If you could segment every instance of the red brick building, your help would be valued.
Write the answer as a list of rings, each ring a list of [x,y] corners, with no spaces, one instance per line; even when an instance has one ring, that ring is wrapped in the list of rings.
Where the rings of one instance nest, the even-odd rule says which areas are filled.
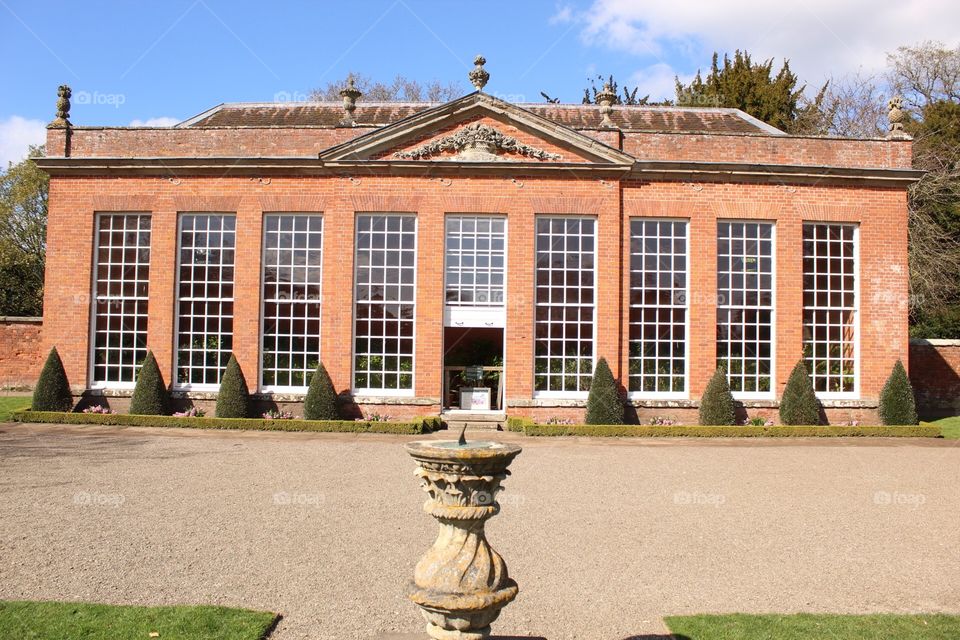
[[[881,386],[897,358],[907,362],[907,185],[915,179],[909,138],[859,140],[790,136],[734,109],[603,105],[510,104],[480,91],[445,104],[356,103],[348,91],[344,103],[222,104],[172,128],[73,127],[64,109],[48,131],[47,158],[39,162],[51,175],[43,344],[58,347],[75,390],[123,404],[146,349],[152,349],[167,380],[182,398],[210,399],[231,351],[262,401],[297,402],[321,359],[353,409],[402,416],[458,408],[457,390],[482,374],[494,409],[543,418],[581,414],[595,360],[605,357],[643,420],[658,414],[693,422],[698,399],[718,364],[725,364],[732,388],[752,415],[773,415],[791,368],[804,357],[832,421],[855,419],[873,413]]]

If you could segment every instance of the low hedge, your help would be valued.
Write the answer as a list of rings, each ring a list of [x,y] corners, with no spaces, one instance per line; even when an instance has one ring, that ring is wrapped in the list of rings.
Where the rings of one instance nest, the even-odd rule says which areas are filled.
[[[318,421],[297,419],[281,420],[242,418],[182,417],[147,415],[52,412],[26,410],[12,413],[11,417],[14,421],[28,423],[59,423],[64,424],[186,428],[240,430],[377,433],[396,434],[421,434],[441,429],[441,420],[437,417],[420,417],[404,422],[348,421]]]
[[[534,421],[525,417],[520,417],[508,416],[506,422],[506,431],[523,433],[527,426],[534,425]]]
[[[940,437],[940,428],[932,425],[908,426],[735,426],[665,425],[555,425],[537,424],[529,420],[517,419],[512,423],[508,422],[508,430],[520,431],[529,436],[585,436],[608,437],[839,437]]]

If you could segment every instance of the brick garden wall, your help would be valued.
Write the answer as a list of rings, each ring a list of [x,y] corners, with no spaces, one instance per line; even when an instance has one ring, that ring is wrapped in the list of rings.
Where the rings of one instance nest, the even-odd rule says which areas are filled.
[[[42,318],[0,317],[0,388],[9,388],[32,387],[38,378],[42,363],[43,353],[40,347],[42,323]]]
[[[909,371],[917,400],[918,410],[922,418],[932,419],[948,416],[960,415],[960,340],[912,340],[910,344]]]

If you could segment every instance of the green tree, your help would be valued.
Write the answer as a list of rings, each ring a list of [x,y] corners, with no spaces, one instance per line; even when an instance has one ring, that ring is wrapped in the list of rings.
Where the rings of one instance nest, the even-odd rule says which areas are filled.
[[[718,54],[714,53],[709,74],[704,78],[699,70],[692,81],[686,85],[676,79],[676,104],[681,105],[737,108],[771,125],[787,132],[807,134],[824,132],[827,124],[822,117],[821,107],[826,89],[826,85],[810,100],[804,99],[805,85],[798,86],[798,78],[790,69],[789,62],[785,60],[779,71],[773,76],[773,58],[755,64],[748,52],[737,50],[732,59],[725,53],[721,67]]]
[[[37,411],[54,411],[67,412],[73,409],[73,398],[65,370],[57,350],[54,346],[50,352],[38,379],[32,398],[31,409]]]
[[[883,388],[880,395],[879,411],[881,422],[885,425],[914,425],[918,423],[918,419],[912,386],[901,361],[897,360],[890,375]]]
[[[726,372],[723,367],[719,367],[711,378],[700,401],[699,414],[700,425],[713,426],[735,425],[736,421],[736,415],[735,402],[728,384]]]
[[[624,403],[613,375],[605,358],[601,357],[598,361],[594,371],[588,396],[585,424],[613,425],[624,423]]]
[[[786,384],[780,403],[779,412],[782,423],[786,425],[817,425],[820,421],[820,405],[810,380],[810,375],[805,363],[802,359],[795,366]]]
[[[217,397],[215,415],[219,418],[248,418],[250,407],[250,399],[246,381],[238,362],[232,353],[220,383],[220,387]]]
[[[336,420],[340,418],[335,388],[324,365],[320,363],[312,377],[304,403],[304,418],[310,420]]]
[[[914,138],[914,165],[928,172],[911,192],[913,206],[928,211],[934,222],[944,230],[953,241],[960,241],[960,102],[936,101],[924,106],[918,118],[909,120],[905,127]]]
[[[959,337],[955,310],[960,303],[960,222],[960,46],[949,48],[938,42],[927,41],[911,46],[904,46],[889,54],[887,78],[891,94],[903,95],[908,117],[904,129],[914,137],[913,153],[914,167],[925,171],[924,176],[909,188],[910,214],[910,313],[912,334],[930,337]]]
[[[912,335],[942,338],[960,338],[954,318],[960,301],[960,217],[960,103],[940,100],[926,104],[918,114],[907,122],[905,128],[914,138],[914,166],[927,172],[909,189],[910,203],[910,274]]]
[[[131,402],[129,413],[141,415],[166,415],[169,410],[169,394],[152,351],[149,350],[138,374]]]
[[[44,147],[31,147],[27,159],[9,167],[0,174],[0,315],[37,316],[42,314],[43,281],[46,241],[47,207],[49,178],[46,173],[39,169],[33,159],[44,155]]]

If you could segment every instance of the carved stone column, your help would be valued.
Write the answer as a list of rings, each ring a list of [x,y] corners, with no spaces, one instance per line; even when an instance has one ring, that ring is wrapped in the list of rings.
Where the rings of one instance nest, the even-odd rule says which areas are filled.
[[[427,624],[427,635],[436,640],[480,640],[490,636],[490,625],[498,616],[502,608],[517,596],[517,583],[509,577],[505,562],[486,540],[484,528],[486,520],[500,512],[496,496],[509,472],[506,468],[522,450],[518,445],[474,441],[462,446],[456,442],[424,441],[407,444],[407,451],[419,464],[416,474],[429,497],[423,508],[439,522],[438,538],[416,566],[410,599],[420,607]]]

